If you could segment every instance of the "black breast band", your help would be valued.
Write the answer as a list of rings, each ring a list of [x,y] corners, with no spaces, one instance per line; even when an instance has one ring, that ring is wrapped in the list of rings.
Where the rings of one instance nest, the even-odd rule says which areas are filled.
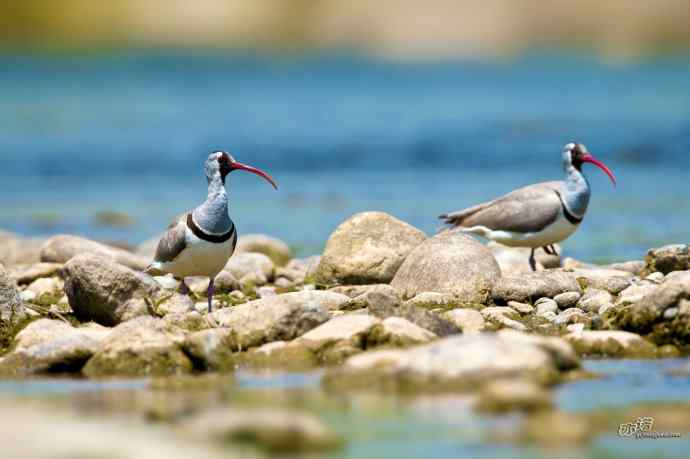
[[[235,229],[234,225],[228,232],[220,235],[209,234],[203,231],[194,221],[191,213],[189,213],[186,220],[187,226],[192,232],[198,238],[208,242],[215,243],[222,243],[227,241],[233,237],[235,233]]]

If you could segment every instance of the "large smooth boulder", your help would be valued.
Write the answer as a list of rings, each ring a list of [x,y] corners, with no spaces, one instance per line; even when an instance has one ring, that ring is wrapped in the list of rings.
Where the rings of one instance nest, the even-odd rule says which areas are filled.
[[[0,374],[21,375],[56,372],[79,372],[86,362],[97,350],[110,331],[108,328],[92,323],[82,327],[76,328],[62,321],[46,319],[40,319],[31,323],[16,335],[11,352],[0,359]]]
[[[390,282],[409,253],[425,240],[426,236],[423,232],[404,222],[388,214],[381,212],[365,212],[354,215],[340,225],[330,236],[316,272],[317,281],[327,284],[355,284],[386,283]]]
[[[570,357],[572,350],[568,344],[557,338],[538,338],[513,332],[509,333],[463,335],[444,338],[432,343],[401,350],[383,350],[368,352],[351,357],[340,367],[327,372],[324,382],[327,386],[339,388],[394,389],[406,391],[436,391],[475,390],[483,386],[486,381],[502,378],[523,378],[541,384],[549,384],[558,381],[562,371],[574,368],[580,364],[577,358]],[[559,346],[568,356],[558,356]],[[554,339],[560,345],[553,345]]]
[[[22,304],[15,282],[9,275],[2,264],[0,264],[0,325],[7,324],[14,324],[25,317],[26,312]]]
[[[94,321],[107,326],[112,326],[138,315],[143,315],[147,313],[145,298],[156,298],[162,292],[159,284],[149,276],[120,264],[110,258],[92,254],[87,253],[76,256],[64,265],[65,290],[71,307],[77,317],[82,321]]]
[[[146,268],[150,262],[150,260],[139,255],[94,241],[76,236],[68,235],[60,235],[49,238],[41,247],[41,261],[45,262],[66,263],[76,255],[86,253],[100,256],[104,258],[109,258],[121,264],[136,270],[142,270]]]
[[[534,302],[539,299],[544,297],[553,298],[557,295],[566,292],[576,292],[581,294],[582,290],[574,274],[559,270],[551,270],[547,271],[525,273],[518,276],[504,277],[495,282],[492,292],[493,298],[495,302],[503,304],[509,301],[528,302]]]
[[[289,262],[292,257],[291,249],[286,243],[276,238],[261,234],[249,234],[245,235],[240,235],[237,242],[236,253],[243,253],[247,252],[264,254],[270,258],[276,266],[284,266]]]
[[[411,298],[422,292],[432,292],[453,294],[459,302],[485,304],[489,301],[493,285],[501,276],[500,268],[489,250],[473,238],[456,232],[447,231],[426,240],[409,254],[392,280],[391,285],[398,290],[403,298]]]
[[[267,297],[233,307],[221,309],[213,313],[213,317],[219,326],[228,328],[232,330],[232,347],[239,350],[261,345],[268,342],[280,340],[288,341],[298,337],[328,320],[330,316],[328,311],[333,305],[334,296],[342,297],[343,302],[349,299],[345,296],[330,292],[314,291],[302,291]]]
[[[686,345],[690,340],[690,270],[669,274],[662,283],[648,293],[639,301],[631,305],[623,307],[618,314],[614,323],[619,328],[644,335],[649,334],[651,339],[657,344],[669,344]]]
[[[191,372],[193,368],[192,363],[182,350],[184,335],[180,333],[172,333],[161,320],[150,317],[140,317],[121,324],[113,329],[109,335],[105,338],[98,350],[88,361],[83,369],[84,374],[90,377],[121,376],[137,376],[179,374]]]

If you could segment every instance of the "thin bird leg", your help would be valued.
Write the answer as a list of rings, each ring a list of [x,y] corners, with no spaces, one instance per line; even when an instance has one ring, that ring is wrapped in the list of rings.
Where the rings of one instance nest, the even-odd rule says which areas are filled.
[[[214,282],[214,278],[210,279],[210,280],[207,292],[208,300],[208,311],[209,315],[213,310],[212,305],[213,296],[215,291]]]
[[[555,248],[555,247],[552,243],[550,246],[552,252],[553,252],[552,254],[556,256],[559,256],[559,254]]]
[[[532,271],[536,271],[535,251],[534,247],[533,249],[532,247],[530,255],[529,260],[530,267]]]
[[[185,295],[189,294],[190,290],[188,286],[186,285],[184,277],[183,279],[182,277],[181,282],[179,288],[179,292],[184,295]]]
[[[549,255],[554,255],[553,245],[547,245],[542,247],[543,251]]]

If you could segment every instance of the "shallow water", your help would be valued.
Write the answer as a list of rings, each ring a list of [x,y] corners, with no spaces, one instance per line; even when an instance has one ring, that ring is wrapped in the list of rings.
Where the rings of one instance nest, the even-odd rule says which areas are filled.
[[[475,457],[485,458],[574,457],[605,458],[687,457],[690,439],[687,435],[678,439],[640,440],[620,438],[615,432],[600,434],[591,444],[573,448],[542,448],[534,446],[518,446],[500,441],[497,432],[514,429],[521,419],[517,415],[488,417],[475,414],[468,399],[462,396],[442,395],[403,398],[388,394],[323,392],[319,385],[320,373],[250,373],[241,371],[223,388],[225,401],[251,403],[255,406],[284,406],[314,412],[347,440],[345,448],[326,457],[349,459],[368,457],[397,459]],[[585,362],[585,368],[599,374],[604,378],[565,384],[556,389],[557,408],[570,412],[588,412],[599,409],[614,410],[641,403],[690,401],[690,378],[670,377],[665,371],[688,361],[671,360],[602,360]],[[26,400],[49,399],[53,401],[60,399],[72,400],[73,407],[101,416],[122,415],[126,394],[146,393],[149,389],[147,380],[132,380],[97,382],[81,380],[45,379],[22,382],[0,381],[0,401],[17,398]],[[185,397],[185,392],[178,392],[176,397]],[[634,421],[621,418],[620,423]]]
[[[594,194],[584,226],[566,244],[566,254],[589,260],[640,258],[651,245],[687,241],[690,206],[686,196],[690,133],[690,57],[668,57],[640,63],[610,65],[588,57],[541,55],[497,62],[407,63],[377,62],[353,56],[263,57],[143,52],[102,56],[0,56],[0,197],[0,227],[35,236],[64,232],[135,243],[160,232],[169,219],[205,198],[205,185],[201,164],[209,149],[222,148],[233,151],[238,159],[267,169],[281,184],[278,194],[255,176],[235,174],[231,177],[232,214],[241,233],[262,232],[282,237],[304,254],[318,253],[335,225],[354,212],[375,209],[387,211],[431,233],[438,227],[436,215],[484,200],[531,182],[561,178],[560,148],[572,138],[585,143],[619,175],[619,187],[615,191],[601,172],[587,169]],[[93,222],[95,212],[111,209],[124,212],[138,220],[134,226],[123,228],[102,227]]]

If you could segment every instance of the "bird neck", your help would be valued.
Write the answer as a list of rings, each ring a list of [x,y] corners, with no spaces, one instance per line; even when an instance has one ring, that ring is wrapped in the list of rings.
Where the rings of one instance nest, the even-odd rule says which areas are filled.
[[[224,185],[224,181],[218,173],[209,182],[207,199],[198,207],[193,212],[193,218],[197,225],[206,233],[218,235],[227,233],[231,229],[233,224],[228,214],[228,196]]]
[[[588,181],[582,172],[571,164],[566,165],[566,179],[564,182],[563,199],[567,210],[573,215],[579,218],[583,218],[587,209],[590,197],[590,189]]]

